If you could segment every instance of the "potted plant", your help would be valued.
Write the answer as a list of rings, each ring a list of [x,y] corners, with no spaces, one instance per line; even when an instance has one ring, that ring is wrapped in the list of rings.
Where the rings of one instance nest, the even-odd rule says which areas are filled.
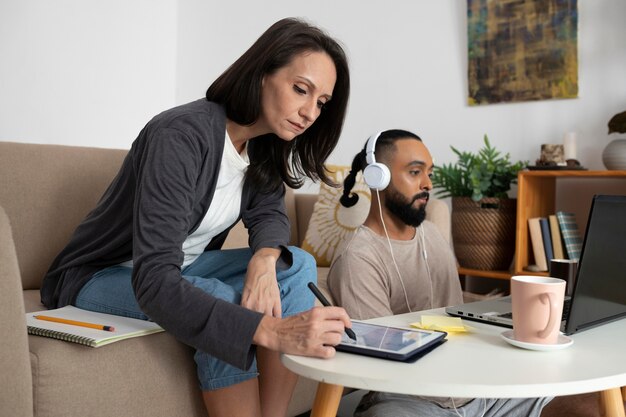
[[[603,163],[608,170],[626,170],[626,139],[616,139],[610,142],[605,148],[602,154]],[[626,110],[613,116],[608,123],[608,134],[617,133],[626,133]]]
[[[509,153],[503,155],[492,146],[485,134],[484,145],[477,153],[463,152],[451,147],[458,158],[457,162],[434,167],[432,181],[437,197],[452,197],[452,235],[455,253],[460,265],[467,268],[483,270],[508,270],[515,252],[516,199],[509,199],[507,193],[517,181],[517,173],[527,165],[528,161],[511,162]]]

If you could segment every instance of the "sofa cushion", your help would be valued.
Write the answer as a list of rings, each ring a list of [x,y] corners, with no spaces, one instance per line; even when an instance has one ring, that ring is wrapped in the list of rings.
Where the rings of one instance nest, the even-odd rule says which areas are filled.
[[[343,191],[343,187],[335,188],[322,183],[308,226],[303,243],[302,248],[312,254],[315,258],[318,266],[329,267],[336,249],[347,234],[353,231],[364,222],[369,211],[371,197],[369,188],[364,182],[361,174],[359,171],[352,192],[359,195],[359,200],[355,206],[347,208],[342,206],[339,201]],[[350,166],[328,165],[326,167],[330,173],[330,178],[336,183],[342,185],[345,178],[349,173]]]
[[[95,205],[119,169],[127,151],[68,146],[0,142],[0,204],[5,210],[11,222],[22,282],[24,289],[40,288],[41,280],[55,257],[67,243],[76,226]]]
[[[176,341],[172,336],[165,332],[122,341],[98,348],[93,348],[44,337],[29,335],[28,340],[33,380],[34,414],[39,417],[55,417],[101,415],[138,416],[145,415],[166,417],[176,415],[207,417],[200,392],[193,359],[193,349]],[[23,294],[26,312],[46,309],[41,303],[38,290],[26,290]]]
[[[160,333],[108,345],[97,349],[32,335],[28,336],[32,371],[34,378],[36,416],[43,417],[101,415],[137,416],[148,415],[152,417],[185,415],[206,417],[198,385],[192,349],[178,342],[168,334]],[[310,410],[316,393],[317,382],[300,376],[288,409],[287,416],[294,416]],[[28,290],[23,292],[27,312],[46,309],[39,301],[39,290]],[[326,283],[327,268],[323,268],[319,275],[323,280],[320,288],[328,295]],[[123,403],[98,405],[107,398],[125,398]],[[83,398],[75,404],[68,400],[75,392]],[[86,367],[81,364],[102,361],[95,365]],[[153,399],[155,391],[159,393],[158,400]],[[129,399],[135,395],[139,397],[134,402]],[[25,366],[25,371],[30,375],[29,368]],[[92,411],[97,405],[98,413]],[[171,408],[163,407],[164,402]]]
[[[130,339],[98,348],[93,348],[38,336],[29,336],[31,364],[33,377],[35,415],[44,417],[87,416],[91,415],[112,416],[159,416],[166,417],[178,415],[207,417],[196,375],[192,349],[178,342],[166,332]]]

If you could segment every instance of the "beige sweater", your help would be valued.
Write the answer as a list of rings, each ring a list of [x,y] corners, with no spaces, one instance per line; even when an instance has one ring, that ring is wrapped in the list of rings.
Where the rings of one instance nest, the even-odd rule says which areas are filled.
[[[462,303],[462,292],[459,281],[455,258],[450,246],[433,223],[425,220],[411,241],[391,240],[392,256],[387,238],[377,234],[363,225],[346,239],[332,262],[328,278],[328,285],[336,304],[345,308],[351,318],[361,320],[435,308]],[[435,402],[444,408],[453,408],[453,403],[449,398],[413,397]],[[467,403],[471,399],[454,399],[454,404],[459,407]],[[420,228],[423,228],[426,258],[424,252]]]
[[[408,241],[392,240],[393,258],[386,237],[380,236],[365,226],[358,228],[344,243],[337,253],[329,271],[328,282],[329,288],[336,303],[345,308],[352,319],[366,319],[400,314],[462,303],[462,294],[455,259],[450,246],[433,223],[426,221],[422,224],[427,255],[425,260],[419,227],[413,239]],[[394,257],[397,264],[397,271],[394,262]]]

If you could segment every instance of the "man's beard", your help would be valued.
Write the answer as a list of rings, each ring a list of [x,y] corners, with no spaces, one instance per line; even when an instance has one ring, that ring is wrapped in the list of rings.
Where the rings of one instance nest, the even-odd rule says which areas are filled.
[[[415,196],[411,199],[406,198],[403,194],[399,193],[395,188],[389,187],[386,193],[385,207],[393,214],[397,217],[404,223],[411,226],[417,227],[425,220],[426,214],[426,204],[422,204],[417,208],[413,207],[414,202],[419,199],[429,199],[429,192],[423,192]]]

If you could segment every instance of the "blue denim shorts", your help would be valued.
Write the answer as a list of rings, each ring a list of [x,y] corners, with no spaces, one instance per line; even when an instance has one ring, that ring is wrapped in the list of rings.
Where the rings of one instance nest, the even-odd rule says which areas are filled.
[[[182,276],[195,286],[216,297],[239,305],[247,267],[252,254],[251,249],[245,248],[204,252],[199,258],[182,270]],[[121,266],[111,266],[95,273],[79,292],[75,304],[79,308],[146,320],[150,320],[140,309],[135,298],[131,283],[132,268]],[[313,296],[307,286],[307,282],[316,282],[317,274],[314,257],[297,247],[289,247],[293,257],[293,263],[290,268],[277,272],[277,278],[280,291],[283,318],[312,308],[314,304]],[[226,363],[198,349],[194,357],[196,362],[199,381],[202,390],[214,390],[233,385],[258,376],[256,359],[249,370],[242,370]]]

